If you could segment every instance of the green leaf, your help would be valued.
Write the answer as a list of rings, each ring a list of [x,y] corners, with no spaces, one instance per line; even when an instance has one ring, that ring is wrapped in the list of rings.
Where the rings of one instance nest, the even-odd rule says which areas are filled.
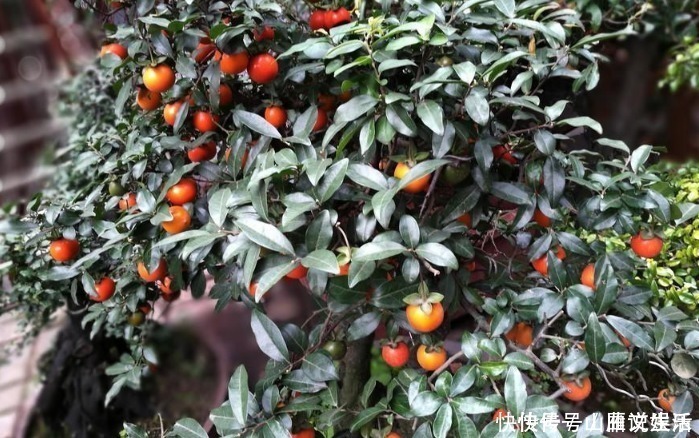
[[[367,243],[357,249],[357,250],[351,259],[362,262],[369,261],[374,261],[386,259],[402,253],[408,249],[400,244],[389,241],[383,241],[378,243],[372,242]]]
[[[346,158],[335,163],[326,170],[322,179],[316,188],[316,192],[321,202],[321,203],[330,199],[339,188],[341,186],[347,172],[349,160]]]
[[[589,364],[589,360],[586,352],[576,348],[572,348],[568,353],[563,359],[561,363],[561,369],[563,373],[568,374],[576,374],[586,369]]]
[[[459,395],[471,388],[475,382],[477,377],[477,367],[473,366],[462,366],[454,375],[452,383],[450,390],[450,397],[454,397]]]
[[[432,392],[425,391],[418,394],[410,404],[411,409],[414,415],[418,417],[422,417],[432,415],[443,405],[444,399]]]
[[[273,321],[268,318],[265,314],[257,310],[253,310],[251,321],[251,327],[259,347],[265,354],[274,360],[281,362],[289,362],[289,353],[280,330]]]
[[[374,419],[385,410],[381,407],[375,406],[376,407],[371,407],[360,412],[356,417],[352,423],[350,427],[350,432],[355,432],[359,430],[363,426],[374,420]]]
[[[465,100],[465,108],[467,113],[472,120],[481,126],[485,126],[488,122],[490,118],[490,108],[488,102],[484,96],[472,92]]]
[[[533,136],[533,139],[538,150],[545,155],[552,155],[556,148],[556,140],[550,132],[546,130],[536,130]]]
[[[337,258],[333,252],[326,249],[316,249],[301,260],[304,267],[315,269],[332,274],[339,274],[340,271]]]
[[[362,94],[352,98],[347,102],[339,106],[336,111],[333,121],[335,123],[347,123],[355,120],[373,109],[378,104],[378,99],[368,94]]]
[[[347,340],[352,341],[360,339],[370,335],[376,330],[381,320],[381,313],[377,311],[373,311],[365,314],[352,322],[347,331]]]
[[[372,117],[367,119],[362,125],[359,136],[360,150],[361,154],[366,154],[373,145],[374,145],[376,137],[376,131],[375,122]]]
[[[511,202],[518,205],[525,205],[531,203],[531,196],[526,191],[511,183],[497,181],[492,183],[491,191],[493,195],[503,200]]]
[[[280,253],[294,255],[294,250],[293,246],[286,236],[273,225],[249,218],[242,218],[235,221],[235,225],[243,231],[244,235],[257,244],[261,246]]]
[[[409,66],[418,66],[415,62],[405,59],[388,59],[381,62],[378,67],[378,71],[380,74],[386,71],[393,69]]]
[[[417,126],[405,109],[401,106],[396,104],[390,104],[386,109],[386,117],[391,126],[398,132],[409,137],[413,137],[417,135]]]
[[[473,80],[475,76],[476,71],[476,67],[472,62],[467,61],[462,63],[456,64],[452,66],[454,70],[459,77],[460,80],[465,83],[470,85]]]
[[[354,287],[362,281],[368,279],[375,270],[376,266],[375,262],[371,261],[365,262],[355,261],[350,264],[348,275],[348,283],[350,288]]]
[[[601,361],[606,351],[606,340],[600,324],[599,324],[597,316],[595,313],[590,313],[587,323],[587,328],[585,334],[585,349],[591,361],[597,363]]]
[[[303,360],[302,369],[307,376],[311,379],[318,382],[323,382],[333,380],[339,380],[338,375],[332,360],[328,355],[321,352],[314,352],[309,355]]]
[[[632,169],[634,173],[638,173],[638,172],[642,165],[646,163],[652,151],[652,146],[646,145],[642,145],[635,149],[632,153],[630,159],[630,164]]]
[[[494,3],[495,7],[504,15],[508,17],[514,17],[515,7],[515,0],[495,0]]]
[[[443,404],[438,410],[433,423],[433,432],[435,438],[445,438],[449,432],[452,426],[452,414],[453,414],[451,406],[448,404]]]
[[[413,216],[405,215],[401,217],[399,224],[399,230],[402,238],[405,243],[411,248],[415,248],[419,244],[420,240],[420,229],[419,225],[417,221]]]
[[[562,120],[556,122],[556,125],[568,125],[576,127],[587,127],[601,134],[603,130],[601,124],[589,117],[585,116],[581,116]]]
[[[655,341],[655,351],[659,352],[674,343],[677,338],[677,332],[673,328],[669,326],[664,323],[656,323],[653,328],[653,332]]]
[[[252,130],[265,136],[276,139],[280,139],[282,138],[278,130],[263,118],[257,114],[241,110],[235,110],[233,113],[234,118],[240,123]]]
[[[384,174],[375,168],[366,164],[360,163],[353,163],[349,165],[346,176],[351,180],[360,186],[379,191],[388,189],[388,182]]]
[[[333,228],[330,219],[330,212],[327,210],[322,210],[317,216],[309,225],[306,231],[305,240],[306,246],[308,250],[326,249],[331,243],[333,235]]]
[[[215,192],[211,197],[209,201],[209,214],[211,219],[217,226],[222,227],[228,214],[228,209],[227,204],[232,195],[230,188],[225,188]]]
[[[346,54],[351,53],[355,51],[364,47],[364,42],[357,40],[349,40],[335,47],[328,51],[325,55],[325,59],[330,59]]]
[[[505,395],[505,401],[508,409],[515,418],[516,418],[524,411],[527,397],[526,385],[520,371],[515,366],[510,366],[507,373],[504,387]]]
[[[208,435],[203,427],[195,420],[191,418],[184,418],[176,422],[173,428],[172,433],[179,437],[184,438],[208,438]]]
[[[247,420],[248,404],[248,395],[249,391],[248,382],[248,376],[244,365],[239,365],[230,380],[228,386],[228,390],[229,400],[231,404],[233,414],[237,422],[241,424],[245,424]]]
[[[654,350],[654,346],[650,337],[640,326],[635,323],[614,315],[607,315],[606,318],[608,323],[620,334],[629,340],[634,345],[645,350],[652,351]]]
[[[403,300],[407,296],[418,292],[418,283],[408,283],[402,278],[398,277],[393,280],[384,282],[375,289],[370,300],[371,305],[383,309],[397,309],[405,307]],[[351,264],[354,265],[355,261]]]
[[[443,135],[444,131],[444,114],[441,106],[432,100],[425,100],[417,105],[416,111],[418,115],[425,125],[437,135]]]
[[[420,257],[435,265],[445,267],[452,269],[458,269],[458,261],[452,251],[445,246],[439,243],[424,243],[415,248],[416,254]]]

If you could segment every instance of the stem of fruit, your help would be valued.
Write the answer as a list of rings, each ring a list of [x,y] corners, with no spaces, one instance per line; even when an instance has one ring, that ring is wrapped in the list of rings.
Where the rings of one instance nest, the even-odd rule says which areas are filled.
[[[523,354],[529,358],[539,369],[548,375],[556,382],[560,389],[548,397],[553,399],[568,391],[568,389],[563,382],[560,377],[559,373],[553,370],[534,354],[531,350],[527,349],[521,349],[517,347],[514,343],[508,342],[509,345],[513,350]]]
[[[452,363],[464,356],[464,354],[462,351],[458,351],[458,352],[454,354],[447,359],[443,365],[436,369],[428,379],[430,383],[434,381],[438,375],[448,368]]]
[[[430,185],[423,201],[419,215],[422,224],[425,219],[424,213],[431,198],[436,187],[437,182],[441,174],[443,167],[439,167],[434,174]]]

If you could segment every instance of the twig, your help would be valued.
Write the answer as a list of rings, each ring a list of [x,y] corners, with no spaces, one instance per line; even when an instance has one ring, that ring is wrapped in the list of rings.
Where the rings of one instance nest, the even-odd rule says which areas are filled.
[[[537,342],[546,332],[553,324],[554,322],[564,314],[565,313],[561,310],[553,317],[546,322],[546,323],[540,330],[534,338],[531,344],[528,348],[531,350],[532,346],[536,344]]]
[[[440,274],[440,272],[434,268],[425,260],[423,260],[423,264],[427,270],[435,276],[441,275]]]
[[[655,404],[651,398],[645,395],[634,395],[624,390],[613,385],[609,380],[604,369],[600,365],[596,364],[595,365],[603,379],[610,388],[615,391],[625,395],[632,399],[636,399],[640,401],[646,401],[652,405],[658,412],[663,410]]]
[[[537,356],[529,349],[522,349],[518,348],[515,344],[510,341],[509,345],[513,350],[523,354],[533,361],[536,366],[542,371],[547,374],[556,382],[560,389],[555,393],[550,396],[552,397],[555,395],[557,397],[566,392],[568,392],[568,388],[561,379],[559,374],[547,365]],[[561,394],[557,394],[560,390]]]
[[[464,356],[464,354],[462,351],[458,351],[458,352],[454,354],[446,360],[444,364],[437,368],[428,379],[428,383],[434,381],[438,375],[448,368],[452,363]]]
[[[439,167],[435,172],[428,190],[423,201],[420,211],[419,216],[421,220],[421,224],[424,220],[424,213],[426,209],[429,199],[431,198],[436,187],[437,182],[440,176],[443,167]]]

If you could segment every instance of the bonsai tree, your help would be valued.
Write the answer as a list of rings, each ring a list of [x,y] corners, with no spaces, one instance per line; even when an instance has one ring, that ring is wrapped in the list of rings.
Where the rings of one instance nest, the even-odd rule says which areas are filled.
[[[333,436],[347,430],[371,437],[510,435],[526,432],[516,418],[558,418],[596,391],[635,404],[639,411],[676,415],[685,435],[695,394],[699,329],[694,318],[658,296],[643,273],[649,260],[663,253],[663,227],[689,220],[698,212],[692,203],[669,202],[660,171],[650,165],[658,154],[649,144],[633,148],[603,136],[600,123],[579,113],[578,97],[599,81],[597,42],[632,34],[632,25],[605,33],[589,22],[590,4],[580,11],[542,1],[364,2],[353,4],[141,0],[92,5],[111,20],[99,64],[76,79],[65,99],[74,121],[52,188],[30,201],[25,215],[7,217],[0,254],[13,285],[4,300],[23,310],[35,328],[65,301],[82,308],[85,330],[127,340],[131,351],[106,370],[113,380],[106,404],[124,387],[137,388],[156,358],[148,344],[153,302],[177,300],[181,293],[216,301],[219,308],[238,300],[252,309],[251,324],[259,347],[269,358],[264,377],[250,388],[245,368],[239,367],[229,382],[229,399],[209,417],[221,436]],[[265,299],[280,281],[301,281],[318,308],[305,325],[277,324],[265,314]],[[186,417],[171,427],[174,436],[208,436],[196,421]],[[533,425],[537,436],[567,433],[563,422]],[[369,367],[374,346],[390,370],[377,372]],[[579,426],[582,434],[596,434],[592,415]],[[126,436],[147,436],[142,427],[126,424]],[[463,335],[452,345],[444,341],[453,328]]]

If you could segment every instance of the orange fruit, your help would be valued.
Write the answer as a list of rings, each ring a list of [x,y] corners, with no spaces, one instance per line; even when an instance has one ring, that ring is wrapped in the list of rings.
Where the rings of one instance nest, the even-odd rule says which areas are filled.
[[[144,281],[149,282],[154,282],[160,280],[166,276],[167,272],[167,266],[165,260],[161,259],[158,264],[158,265],[154,270],[149,272],[147,268],[143,262],[139,262],[137,266],[137,270],[139,275]]]
[[[318,108],[318,111],[317,118],[312,129],[313,133],[321,130],[325,128],[328,122],[328,120],[327,111],[321,108]]]
[[[267,40],[273,40],[275,35],[274,28],[269,26],[265,26],[262,30],[257,29],[253,29],[253,37],[256,42]]]
[[[247,51],[243,50],[233,54],[222,54],[220,57],[220,68],[222,73],[232,75],[240,74],[246,70],[249,62],[249,55]]]
[[[168,276],[167,276],[161,280],[156,281],[156,285],[157,285],[162,294],[171,294],[173,293],[172,286],[172,278]]]
[[[581,274],[580,283],[591,288],[594,290],[596,288],[595,283],[595,277],[594,264],[590,263],[591,264],[586,265]]]
[[[260,84],[266,84],[272,82],[277,76],[279,71],[279,67],[276,59],[271,55],[267,53],[262,53],[256,55],[250,59],[247,68],[250,79],[254,82]]]
[[[98,296],[90,295],[89,294],[89,298],[93,301],[98,302],[102,302],[107,300],[112,297],[115,291],[115,282],[110,278],[106,277],[95,283],[95,292]]]
[[[311,428],[310,428],[300,430],[296,433],[292,433],[291,436],[293,438],[314,438],[315,436],[315,430]]]
[[[500,408],[495,411],[492,417],[492,421],[496,421],[497,422],[506,417],[508,413],[505,409]]]
[[[66,262],[74,259],[78,254],[80,250],[80,245],[78,240],[61,238],[51,242],[49,248],[49,254],[55,261],[62,262]]]
[[[533,216],[534,221],[542,227],[550,227],[552,222],[550,218],[542,213],[540,209],[536,209]]]
[[[336,100],[334,95],[321,93],[319,94],[317,99],[318,101],[318,108],[323,110],[327,112],[333,112],[336,107]]]
[[[137,202],[137,195],[132,192],[127,194],[124,198],[120,199],[118,203],[119,210],[124,211],[130,210],[132,207],[136,206]]]
[[[640,233],[633,236],[630,241],[631,248],[638,256],[648,258],[655,258],[661,253],[663,245],[663,240],[657,236],[645,237]]]
[[[194,128],[200,132],[206,132],[213,131],[217,129],[217,125],[218,117],[213,115],[209,112],[203,111],[196,111],[193,116],[193,122]]]
[[[658,394],[658,403],[662,409],[668,412],[673,412],[672,406],[676,398],[676,396],[670,393],[669,389],[666,388],[661,390]]]
[[[177,234],[186,230],[190,227],[191,223],[191,217],[188,211],[184,208],[176,205],[169,208],[170,213],[173,217],[172,220],[162,222],[161,224],[164,230],[169,234]]]
[[[541,275],[546,276],[548,275],[548,253],[545,253],[539,258],[531,262],[532,265]],[[557,251],[556,256],[560,261],[566,258],[566,254],[562,247],[558,247]]]
[[[107,44],[102,46],[100,53],[101,57],[107,54],[107,53],[111,53],[117,56],[123,60],[128,56],[127,48],[122,45],[117,43],[113,43],[111,44]]]
[[[492,148],[495,160],[502,160],[507,162],[513,165],[518,163],[517,158],[512,155],[510,147],[502,145],[498,145]]]
[[[457,222],[458,221],[470,228],[472,227],[472,218],[470,214],[466,213],[457,218]]]
[[[401,438],[401,435],[398,433],[394,431],[392,431],[386,435],[386,438]]]
[[[197,162],[208,161],[215,157],[217,151],[216,142],[211,141],[192,149],[188,150],[187,155],[191,162]],[[196,192],[196,186],[195,189]]]
[[[160,64],[144,68],[142,75],[144,84],[147,89],[154,92],[162,93],[170,89],[175,84],[175,72],[171,67],[165,64]]]
[[[161,97],[160,93],[153,92],[145,88],[140,88],[138,92],[136,101],[138,106],[145,111],[151,111],[155,109],[160,105],[161,101]]]
[[[528,348],[533,342],[533,327],[523,322],[519,322],[509,331],[505,334],[505,338],[515,343],[519,346],[523,348]]]
[[[198,44],[193,54],[195,62],[200,63],[204,62],[211,57],[212,53],[214,53],[216,49],[215,44],[211,43],[211,40],[207,38],[202,38]]]
[[[406,312],[407,319],[411,327],[417,331],[425,333],[433,331],[441,325],[444,319],[444,310],[441,303],[431,303],[431,311],[429,314],[424,311],[420,305],[407,305]]]
[[[258,285],[257,283],[251,283],[248,288],[248,290],[251,296],[254,297],[256,296]]]
[[[325,27],[325,17],[326,11],[322,9],[317,9],[312,12],[309,19],[309,27],[314,31],[326,28]]]
[[[350,263],[347,263],[339,266],[340,270],[338,276],[347,276],[350,268]]]
[[[420,345],[417,351],[417,361],[422,368],[427,371],[433,371],[437,369],[445,363],[447,359],[447,352],[441,347],[435,347],[428,351],[427,345]]]
[[[171,126],[175,125],[176,118],[179,111],[183,104],[183,101],[176,101],[165,105],[163,112],[163,116],[166,123]]]
[[[196,199],[197,191],[197,183],[192,179],[188,178],[184,178],[169,189],[166,194],[166,198],[172,205],[181,205],[192,202]]]
[[[581,401],[586,399],[590,395],[592,390],[591,381],[589,377],[585,377],[581,379],[579,384],[576,380],[564,381],[564,385],[568,388],[568,392],[563,393],[563,396],[569,400],[574,401]]]
[[[418,193],[427,191],[431,177],[431,174],[427,174],[409,183],[407,186],[403,188],[404,191],[410,193]],[[408,164],[404,163],[398,163],[394,171],[394,177],[401,179],[409,172],[411,168]]]
[[[233,93],[231,87],[226,84],[221,84],[219,88],[219,104],[221,107],[225,107],[233,103]]]
[[[407,344],[404,342],[398,342],[393,345],[387,344],[383,346],[381,352],[383,360],[390,366],[394,368],[398,368],[404,366],[408,362],[410,353]]]
[[[284,127],[287,121],[287,111],[282,107],[273,105],[266,108],[264,114],[264,119],[268,122],[273,126],[278,129]]]
[[[285,277],[289,279],[299,280],[305,277],[308,271],[308,269],[302,265],[299,265],[286,275]]]

